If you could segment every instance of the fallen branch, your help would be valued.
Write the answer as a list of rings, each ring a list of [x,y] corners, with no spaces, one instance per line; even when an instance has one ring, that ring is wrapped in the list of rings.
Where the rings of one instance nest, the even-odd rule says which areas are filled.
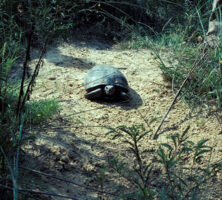
[[[153,135],[153,139],[157,139],[159,135],[157,134],[164,122],[167,116],[175,103],[177,99],[177,98],[182,90],[182,89],[190,76],[193,71],[199,64],[205,56],[206,56],[207,52],[204,52],[203,56],[200,59],[196,60],[191,68],[182,84],[176,94],[170,106],[165,114],[162,119],[161,122]]]

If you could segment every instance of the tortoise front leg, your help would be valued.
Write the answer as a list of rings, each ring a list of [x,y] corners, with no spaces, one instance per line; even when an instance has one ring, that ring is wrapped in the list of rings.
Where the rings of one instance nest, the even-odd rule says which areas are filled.
[[[125,101],[129,100],[130,97],[129,94],[128,94],[125,92],[121,91],[120,94],[120,99]]]
[[[103,88],[99,88],[94,90],[90,92],[89,91],[86,95],[85,93],[85,98],[90,99],[88,100],[98,99],[102,97],[102,92],[103,94],[102,89]]]

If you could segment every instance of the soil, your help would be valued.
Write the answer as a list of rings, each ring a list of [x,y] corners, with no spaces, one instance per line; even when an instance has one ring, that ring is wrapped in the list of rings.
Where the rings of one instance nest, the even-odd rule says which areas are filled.
[[[89,40],[64,42],[51,45],[47,50],[43,66],[40,70],[31,100],[38,100],[54,98],[60,102],[61,110],[58,115],[40,127],[30,127],[29,132],[35,135],[36,139],[28,143],[23,150],[25,152],[22,166],[61,178],[76,183],[74,184],[31,172],[27,170],[21,169],[23,176],[21,186],[31,189],[73,197],[73,199],[91,200],[96,199],[115,199],[113,195],[100,193],[91,189],[103,190],[117,195],[123,191],[120,185],[127,191],[133,188],[127,181],[112,171],[106,174],[112,181],[105,180],[103,188],[99,186],[97,176],[107,164],[107,159],[117,156],[123,161],[128,162],[130,167],[134,159],[129,150],[129,146],[122,137],[113,140],[111,135],[106,135],[108,126],[114,128],[121,125],[131,126],[143,124],[146,130],[152,129],[153,131],[145,136],[140,144],[141,150],[147,149],[151,152],[157,149],[160,143],[170,141],[165,137],[177,133],[181,133],[190,125],[189,135],[193,142],[208,138],[207,144],[213,146],[213,153],[203,160],[205,164],[219,160],[222,156],[222,128],[220,122],[220,114],[212,111],[210,107],[204,106],[191,112],[189,106],[179,99],[172,109],[160,130],[158,140],[151,139],[151,135],[156,129],[172,101],[175,95],[172,91],[170,83],[164,81],[160,70],[157,66],[157,59],[150,49],[131,50],[123,50],[102,40],[94,38]],[[129,102],[116,102],[90,101],[84,98],[85,90],[83,84],[84,77],[91,67],[97,64],[113,65],[118,68],[127,78],[130,88],[130,94],[131,98]],[[204,199],[221,199],[221,173],[214,182],[210,184],[209,190]],[[34,49],[31,54],[32,59],[31,66],[33,68],[37,62],[38,50]],[[155,117],[157,120],[149,126],[149,121]],[[51,199],[62,199],[54,196]],[[42,199],[50,199],[49,195]],[[169,55],[165,54],[166,62]],[[149,152],[147,162],[150,162]]]

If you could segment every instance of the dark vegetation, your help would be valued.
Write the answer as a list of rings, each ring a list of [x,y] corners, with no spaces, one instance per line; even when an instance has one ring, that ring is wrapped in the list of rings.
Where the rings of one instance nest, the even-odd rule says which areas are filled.
[[[29,98],[34,88],[35,82],[47,45],[57,39],[64,39],[71,35],[86,34],[90,32],[97,36],[113,42],[119,43],[122,48],[151,48],[159,59],[159,65],[166,79],[171,81],[176,92],[192,66],[195,60],[201,59],[199,66],[193,70],[182,92],[183,99],[193,106],[212,101],[216,103],[218,109],[221,108],[222,97],[221,66],[220,62],[222,59],[221,48],[207,50],[198,42],[198,37],[203,39],[207,28],[211,7],[211,1],[185,1],[181,0],[173,1],[133,0],[105,0],[101,1],[91,0],[81,0],[75,1],[59,0],[1,0],[0,5],[0,93],[0,199],[24,199],[29,197],[18,192],[18,166],[21,146],[30,138],[24,132],[26,126],[31,123],[37,125],[48,119],[59,110],[59,104],[54,100],[47,100],[43,102],[29,102]],[[128,194],[123,194],[119,199],[152,199],[156,198],[163,199],[200,199],[204,184],[218,173],[221,167],[220,163],[212,163],[204,168],[199,168],[196,172],[192,167],[200,161],[203,155],[211,151],[211,147],[207,146],[205,140],[195,144],[188,139],[187,130],[182,135],[176,134],[171,137],[172,142],[162,144],[157,152],[153,153],[155,162],[160,163],[165,173],[158,173],[164,175],[154,184],[150,184],[151,174],[155,173],[153,164],[144,163],[137,143],[148,133],[140,134],[144,127],[119,127],[111,132],[118,133],[114,138],[125,135],[129,137],[128,143],[137,164],[133,167],[134,171],[129,173],[125,164],[114,158],[109,162],[110,168],[124,177],[139,190]],[[31,75],[28,70],[28,64],[30,60],[30,52],[33,46],[40,48],[39,61]],[[11,74],[21,60],[23,64],[23,74],[21,79],[11,79]],[[171,53],[171,59],[167,64],[160,53],[166,49]],[[192,166],[187,169],[183,168],[183,162],[191,154]],[[105,171],[104,170],[99,179],[102,185]],[[135,177],[127,178],[131,173],[135,173]],[[8,191],[7,187],[13,189]]]

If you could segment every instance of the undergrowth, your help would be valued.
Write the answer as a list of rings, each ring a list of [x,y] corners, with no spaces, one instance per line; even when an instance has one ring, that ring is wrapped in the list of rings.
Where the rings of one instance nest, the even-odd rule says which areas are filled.
[[[45,99],[47,100],[35,101],[31,101],[31,102],[27,104],[26,112],[27,114],[26,119],[26,123],[29,124],[36,124],[36,125],[44,123],[46,120],[50,119],[50,117],[58,113],[60,109],[59,103],[57,100],[53,99]]]
[[[24,133],[24,129],[29,125],[34,124],[38,125],[47,120],[54,114],[59,111],[59,106],[57,101],[53,100],[48,100],[36,102],[32,102],[28,103],[38,72],[41,61],[37,64],[33,73],[30,79],[26,79],[27,62],[26,64],[27,58],[24,62],[23,69],[23,76],[21,81],[19,84],[10,79],[11,70],[18,57],[15,57],[17,49],[10,52],[8,44],[6,42],[0,51],[1,56],[0,75],[0,148],[0,193],[2,199],[18,199],[18,174],[19,176],[18,169],[21,146],[29,140],[34,138]],[[6,186],[10,188],[10,189],[6,190]],[[40,61],[42,56],[40,54]],[[14,191],[10,192],[10,190]]]
[[[106,191],[107,187],[106,184],[111,182],[116,186],[110,189],[112,190],[116,187],[118,195],[117,199],[138,199],[136,200],[160,199],[185,200],[190,199],[194,200],[201,199],[205,199],[212,191],[209,190],[209,186],[217,175],[221,174],[222,166],[221,159],[212,163],[211,159],[213,147],[208,145],[208,139],[204,139],[194,142],[190,139],[193,134],[189,134],[189,126],[181,134],[175,133],[170,136],[167,136],[166,140],[167,142],[159,144],[155,150],[151,147],[142,145],[142,140],[147,140],[152,130],[145,131],[144,125],[134,126],[131,127],[121,126],[112,129],[107,134],[114,140],[118,139],[127,144],[128,148],[122,151],[129,152],[125,158],[117,156],[108,159],[108,165],[98,175],[98,185],[102,183],[101,187]],[[107,175],[112,173],[111,177]],[[115,180],[111,178],[115,176]]]
[[[152,29],[152,36],[146,34],[146,30],[142,27],[140,32],[135,32],[131,35],[131,39],[129,40],[122,41],[119,46],[123,49],[129,48],[136,49],[147,48],[151,49],[157,58],[157,64],[162,72],[164,80],[171,83],[173,92],[176,93],[190,71],[194,63],[198,61],[198,66],[192,72],[185,85],[182,90],[182,99],[187,102],[190,107],[197,107],[204,104],[213,105],[219,110],[222,106],[221,63],[222,63],[221,59],[221,44],[216,48],[212,49],[208,47],[204,40],[207,31],[210,12],[210,8],[207,12],[206,7],[209,8],[210,0],[203,3],[199,3],[197,7],[192,7],[192,5],[187,5],[185,12],[184,23],[176,24],[175,23],[173,29],[170,22],[165,24],[163,27],[162,32],[158,33]]]

